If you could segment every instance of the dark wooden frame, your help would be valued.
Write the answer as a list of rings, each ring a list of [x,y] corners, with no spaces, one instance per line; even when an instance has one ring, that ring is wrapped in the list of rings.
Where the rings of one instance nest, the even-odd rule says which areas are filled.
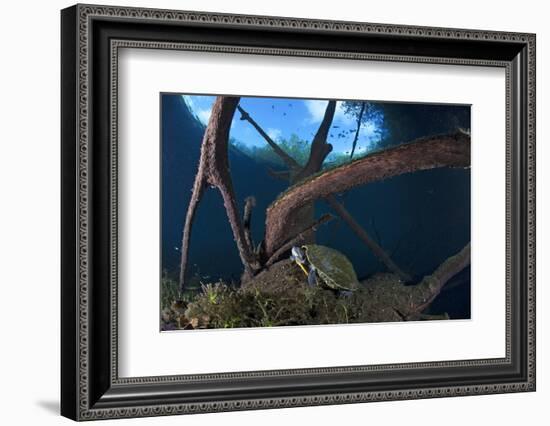
[[[61,414],[76,420],[237,410],[524,391],[535,391],[535,35],[528,34],[326,21],[83,5],[77,5],[63,10],[61,16],[62,38],[62,276],[61,299],[62,339]],[[507,114],[507,225],[506,234],[507,338],[506,358],[442,362],[218,374],[190,376],[119,378],[117,373],[116,202],[116,67],[117,49],[124,46],[169,49],[187,48],[273,55],[295,55],[377,60],[495,66],[506,68]]]

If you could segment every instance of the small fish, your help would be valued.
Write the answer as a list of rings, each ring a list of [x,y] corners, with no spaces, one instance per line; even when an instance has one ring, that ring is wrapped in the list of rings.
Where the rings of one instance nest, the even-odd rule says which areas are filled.
[[[331,127],[335,128],[339,128],[339,126],[335,125]]]

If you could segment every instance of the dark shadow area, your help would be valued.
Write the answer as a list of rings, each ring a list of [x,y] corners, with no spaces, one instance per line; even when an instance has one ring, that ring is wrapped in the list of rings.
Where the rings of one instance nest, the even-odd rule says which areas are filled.
[[[50,400],[48,401],[37,401],[36,404],[38,406],[49,413],[55,415],[59,415],[60,413],[60,408],[59,401],[57,400]]]

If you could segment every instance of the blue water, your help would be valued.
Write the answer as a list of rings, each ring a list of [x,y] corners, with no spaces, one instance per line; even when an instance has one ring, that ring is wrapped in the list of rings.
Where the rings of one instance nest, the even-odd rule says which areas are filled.
[[[403,175],[353,189],[336,197],[374,239],[387,251],[395,262],[418,281],[425,275],[431,274],[442,261],[461,250],[470,240],[470,169],[436,169]],[[204,125],[181,95],[165,94],[162,98],[162,266],[165,275],[177,278],[179,272],[180,250],[183,225],[197,168]],[[188,276],[200,277],[203,282],[223,281],[238,283],[242,272],[242,266],[218,190],[207,190],[201,202],[196,215],[190,244]],[[384,104],[388,128],[380,128],[381,139],[378,148],[393,146],[420,137],[470,128],[470,110],[469,106],[405,104]],[[269,166],[276,170],[279,166],[254,157],[232,145],[229,152],[231,174],[237,198],[242,210],[245,197],[252,195],[256,198],[256,206],[253,211],[252,230],[253,239],[257,242],[263,239],[266,207],[289,185],[285,182],[274,178],[267,172]],[[317,242],[338,249],[351,260],[360,279],[385,270],[384,265],[379,262],[344,222],[336,219],[320,227],[316,235]],[[453,318],[470,318],[470,269],[466,268],[449,282],[444,290],[431,306],[431,312],[447,312]],[[319,200],[316,204],[316,217],[332,210]],[[253,117],[255,111],[247,110]]]

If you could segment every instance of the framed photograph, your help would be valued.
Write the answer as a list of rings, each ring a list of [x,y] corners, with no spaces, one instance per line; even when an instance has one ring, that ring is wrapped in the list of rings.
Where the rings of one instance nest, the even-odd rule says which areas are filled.
[[[531,34],[87,5],[76,5],[61,11],[62,85],[62,368],[61,413],[74,420],[134,417],[528,391],[535,391],[535,34]]]

